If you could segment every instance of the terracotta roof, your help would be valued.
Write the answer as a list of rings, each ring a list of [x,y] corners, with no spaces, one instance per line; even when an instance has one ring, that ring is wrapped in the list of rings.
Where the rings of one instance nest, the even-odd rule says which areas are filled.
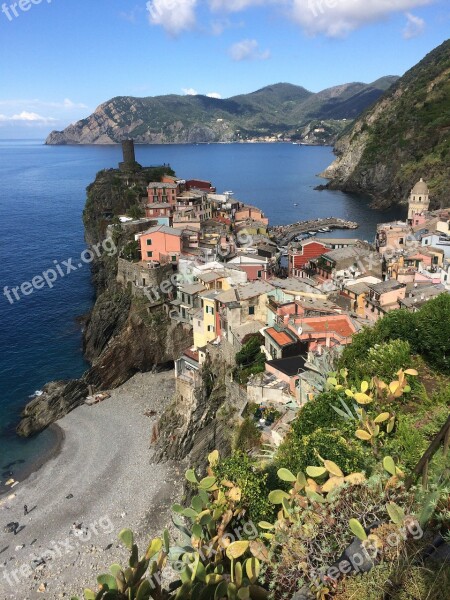
[[[313,319],[307,318],[303,319],[302,324],[304,333],[317,333],[327,331],[334,332],[343,337],[351,337],[355,331],[355,328],[351,326],[351,322],[346,317],[337,318],[323,317],[321,318]]]
[[[284,331],[278,331],[272,327],[266,330],[266,333],[281,347],[293,344],[295,341],[289,334]]]
[[[190,349],[188,349],[184,351],[184,355],[193,360],[197,362],[199,361],[199,353]]]

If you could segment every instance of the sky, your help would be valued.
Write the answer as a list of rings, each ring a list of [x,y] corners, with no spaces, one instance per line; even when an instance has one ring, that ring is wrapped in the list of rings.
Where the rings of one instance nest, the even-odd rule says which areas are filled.
[[[355,81],[371,82],[385,75],[401,75],[450,36],[450,0],[150,0],[0,0],[0,138],[44,138],[51,130],[60,129],[90,114],[104,101],[119,95],[150,96],[169,94],[206,94],[224,98],[253,91],[278,82],[290,82],[316,92],[332,86]]]

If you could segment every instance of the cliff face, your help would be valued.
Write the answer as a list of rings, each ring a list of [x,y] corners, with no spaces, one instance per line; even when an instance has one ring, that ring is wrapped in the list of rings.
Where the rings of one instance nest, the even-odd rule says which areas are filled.
[[[149,312],[145,301],[131,296],[130,291],[116,282],[118,254],[105,254],[93,263],[93,278],[97,299],[87,321],[84,333],[84,347],[86,358],[93,364],[80,380],[53,382],[45,386],[43,395],[31,401],[25,408],[17,432],[23,436],[34,435],[84,402],[90,386],[96,391],[112,389],[122,384],[137,372],[170,365],[192,342],[191,335],[180,325],[174,326],[163,310],[157,308]],[[96,180],[88,189],[88,197],[84,214],[86,240],[91,246],[105,240],[107,225],[111,223],[112,215],[121,214],[135,204],[148,182],[161,175],[161,168],[143,170],[135,174],[123,174],[117,171],[104,171],[98,174]],[[130,236],[121,232],[114,240],[118,251],[129,241]]]
[[[449,205],[448,184],[450,176],[450,40],[446,42],[432,52],[394,84],[378,102],[353,124],[338,140],[335,147],[337,159],[322,175],[330,179],[329,188],[347,191],[370,193],[379,204],[387,206],[406,199],[414,183],[422,177],[428,182],[435,207]]]
[[[301,140],[300,129],[313,122],[327,121],[329,133],[323,143],[332,141],[345,125],[347,120],[352,120],[375,101],[398,78],[386,77],[371,84],[357,83],[344,84],[315,94],[301,87],[284,83],[268,86],[250,94],[245,94],[226,99],[218,99],[200,95],[192,96],[171,95],[145,98],[125,97],[116,97],[99,106],[93,114],[61,131],[53,131],[47,138],[46,144],[106,144],[117,143],[130,136],[138,143],[194,143],[239,141],[268,136],[286,135]]]
[[[189,465],[203,465],[205,456],[214,449],[218,450],[221,456],[229,455],[233,445],[233,436],[236,429],[236,418],[247,404],[247,396],[237,383],[231,381],[232,368],[227,364],[227,360],[218,349],[214,358],[203,365],[201,382],[193,397],[177,396],[164,412],[154,433],[155,455],[158,461],[185,459],[189,455]]]

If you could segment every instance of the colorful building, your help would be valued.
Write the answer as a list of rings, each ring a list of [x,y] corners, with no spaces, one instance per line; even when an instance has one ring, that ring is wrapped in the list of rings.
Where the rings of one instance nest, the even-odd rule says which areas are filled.
[[[302,273],[301,272],[311,259],[317,258],[326,253],[330,248],[324,243],[319,242],[315,240],[308,240],[301,243],[297,246],[290,246],[288,254],[288,269],[289,277],[301,277]]]
[[[176,264],[183,249],[183,237],[185,233],[182,229],[176,229],[162,225],[150,229],[138,236],[141,253],[141,257],[143,261],[154,261],[162,263],[168,263]]]

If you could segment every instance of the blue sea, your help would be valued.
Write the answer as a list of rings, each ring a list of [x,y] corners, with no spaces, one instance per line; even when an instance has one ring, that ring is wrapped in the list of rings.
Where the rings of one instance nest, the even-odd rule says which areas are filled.
[[[76,262],[85,247],[82,220],[86,188],[100,169],[115,167],[121,159],[120,147],[111,146],[46,146],[40,141],[0,140],[0,330],[1,334],[0,375],[0,481],[4,481],[11,470],[18,479],[39,457],[50,450],[55,442],[54,433],[48,431],[30,440],[20,440],[14,432],[21,410],[31,395],[48,381],[79,377],[88,366],[83,359],[81,329],[77,319],[88,312],[94,300],[88,265],[56,281],[53,288],[37,290],[11,303],[3,293],[4,287],[15,288],[70,258]],[[313,191],[321,181],[316,176],[334,159],[331,148],[298,146],[290,144],[203,144],[171,146],[140,146],[136,148],[137,160],[144,165],[169,163],[180,177],[211,180],[219,192],[232,189],[237,199],[262,207],[273,225],[320,217],[335,216],[358,221],[362,227],[355,232],[342,232],[334,235],[354,236],[373,241],[377,222],[397,218],[403,214],[397,209],[382,213],[370,209],[368,198],[330,191]]]

